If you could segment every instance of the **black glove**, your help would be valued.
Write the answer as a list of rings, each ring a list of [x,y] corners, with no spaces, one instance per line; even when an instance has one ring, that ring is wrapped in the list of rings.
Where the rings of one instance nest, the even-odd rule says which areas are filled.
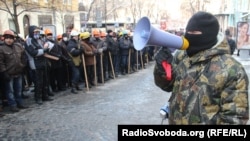
[[[98,54],[98,50],[96,49],[94,50],[93,51],[93,55],[97,55]]]
[[[49,48],[43,48],[44,53],[45,52],[49,52]]]
[[[84,51],[84,49],[81,45],[80,49],[79,49],[82,54]]]
[[[3,79],[6,81],[10,81],[11,79],[10,75],[6,72],[3,72]]]
[[[164,61],[168,61],[166,62],[171,63],[173,59],[173,56],[170,50],[166,47],[160,47],[160,48],[155,54],[154,58],[158,65],[162,65],[163,60]]]

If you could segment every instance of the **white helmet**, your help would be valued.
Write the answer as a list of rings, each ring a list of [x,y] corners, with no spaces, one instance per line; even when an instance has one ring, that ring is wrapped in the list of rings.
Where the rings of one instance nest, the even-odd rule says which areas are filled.
[[[70,36],[78,36],[79,34],[79,32],[74,30],[72,30],[70,34]]]
[[[40,35],[45,35],[44,31],[42,30],[40,30]]]

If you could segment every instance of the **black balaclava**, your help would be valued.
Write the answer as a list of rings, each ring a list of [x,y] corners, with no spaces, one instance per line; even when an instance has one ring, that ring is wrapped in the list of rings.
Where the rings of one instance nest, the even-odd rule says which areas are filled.
[[[186,29],[185,37],[189,42],[189,47],[187,50],[187,54],[188,56],[192,56],[197,53],[199,52],[210,48],[217,43],[217,35],[219,31],[219,25],[218,21],[215,16],[214,16],[211,14],[206,12],[200,11],[193,15],[188,22]],[[200,31],[203,33],[201,34],[188,34],[188,31]]]

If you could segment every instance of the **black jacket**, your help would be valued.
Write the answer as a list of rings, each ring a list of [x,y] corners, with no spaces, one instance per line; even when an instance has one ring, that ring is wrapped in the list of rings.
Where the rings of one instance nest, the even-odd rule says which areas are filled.
[[[43,46],[37,41],[40,39],[35,39],[34,36],[33,31],[38,27],[34,26],[30,26],[29,31],[29,37],[26,41],[24,47],[25,45],[25,50],[28,57],[29,63],[30,68],[34,70],[35,69],[45,69],[46,65],[46,58],[44,56]]]

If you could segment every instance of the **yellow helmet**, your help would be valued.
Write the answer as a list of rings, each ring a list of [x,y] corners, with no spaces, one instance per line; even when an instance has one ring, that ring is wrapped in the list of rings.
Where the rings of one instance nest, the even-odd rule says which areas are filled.
[[[119,36],[122,36],[123,34],[123,32],[119,32]]]
[[[90,37],[90,33],[88,32],[82,32],[84,33],[80,33],[80,39],[86,39]]]

